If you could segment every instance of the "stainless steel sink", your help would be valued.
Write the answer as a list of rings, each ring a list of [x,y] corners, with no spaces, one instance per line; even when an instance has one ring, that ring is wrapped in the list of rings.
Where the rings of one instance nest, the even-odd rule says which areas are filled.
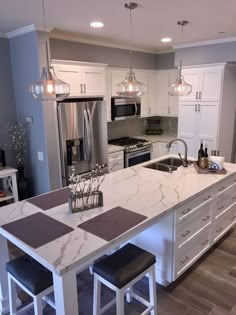
[[[158,163],[164,164],[166,165],[178,167],[183,165],[183,163],[179,158],[169,157],[171,158],[166,158],[162,160],[159,160]]]
[[[157,162],[153,162],[155,163],[151,163],[145,166],[144,167],[152,169],[161,171],[166,172],[172,173],[173,171],[177,170],[177,167],[172,165],[167,165]]]

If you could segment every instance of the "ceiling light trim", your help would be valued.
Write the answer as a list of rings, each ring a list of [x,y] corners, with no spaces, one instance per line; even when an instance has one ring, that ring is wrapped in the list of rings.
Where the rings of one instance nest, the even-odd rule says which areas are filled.
[[[223,43],[232,42],[236,41],[236,37],[231,37],[227,38],[219,39],[203,41],[188,43],[186,43],[182,45],[180,44],[176,45],[172,45],[172,46],[174,49],[187,48],[201,46],[203,46],[215,44],[219,44]]]
[[[29,25],[25,27],[23,27],[19,29],[6,33],[7,38],[11,38],[19,36],[33,31],[36,31],[36,28],[34,24],[30,24],[32,25]]]

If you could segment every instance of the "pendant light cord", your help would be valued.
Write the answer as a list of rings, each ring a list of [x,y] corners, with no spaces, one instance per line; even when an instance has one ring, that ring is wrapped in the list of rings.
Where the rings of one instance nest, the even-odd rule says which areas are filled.
[[[50,65],[49,60],[48,45],[47,37],[46,26],[45,11],[45,7],[44,0],[42,0],[43,17],[43,21],[44,33],[44,37],[46,48],[46,63],[49,70]]]
[[[132,8],[130,6],[130,2],[129,2],[130,18],[130,72],[132,72],[133,67],[132,48],[131,49],[132,45],[132,12],[131,14]]]

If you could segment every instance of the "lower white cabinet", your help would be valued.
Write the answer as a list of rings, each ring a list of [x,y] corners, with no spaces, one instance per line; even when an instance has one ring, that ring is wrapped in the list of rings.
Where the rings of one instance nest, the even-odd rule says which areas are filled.
[[[222,181],[217,185],[197,195],[190,200],[178,206],[171,211],[154,226],[146,230],[133,239],[133,242],[139,246],[148,250],[156,255],[156,281],[167,286],[170,282],[174,281],[182,274],[234,225],[236,222],[236,174],[232,174],[229,178]]]
[[[120,170],[124,168],[124,152],[123,150],[121,151],[110,153],[108,155],[108,162],[109,172],[114,172]]]
[[[159,157],[159,144],[158,142],[154,142],[153,144],[152,142],[152,146],[151,159],[154,159]]]

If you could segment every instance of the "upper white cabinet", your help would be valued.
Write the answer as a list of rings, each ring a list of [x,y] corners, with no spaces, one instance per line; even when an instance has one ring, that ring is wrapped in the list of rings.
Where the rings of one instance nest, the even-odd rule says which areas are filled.
[[[53,60],[52,65],[54,67],[57,77],[64,81],[70,85],[70,97],[93,96],[105,96],[105,65],[92,64],[66,61]]]
[[[156,100],[157,106],[156,111],[158,115],[163,116],[178,116],[179,97],[175,96],[171,96],[168,94],[170,87],[170,85],[174,83],[176,79],[178,73],[178,69],[171,69],[169,70],[158,70],[157,73],[157,84],[156,88],[157,92],[157,96]]]
[[[236,75],[236,66],[227,64],[208,65],[208,67],[183,69],[184,78],[186,82],[193,85],[193,92],[188,96],[180,97],[178,129],[178,137],[184,139],[188,146],[188,155],[196,158],[201,141],[208,146],[208,152],[211,153],[211,150],[219,150],[221,155],[229,162],[233,160],[232,154],[233,154],[235,145],[234,140],[234,128],[236,104]],[[178,150],[183,153],[183,147]]]
[[[187,68],[182,70],[182,72],[184,79],[188,84],[192,85],[192,91],[189,95],[180,97],[180,102],[187,101],[195,101],[200,102],[198,101],[209,102],[220,101],[221,93],[222,89],[222,85],[223,67],[221,66],[210,66],[212,67],[196,68]]]

